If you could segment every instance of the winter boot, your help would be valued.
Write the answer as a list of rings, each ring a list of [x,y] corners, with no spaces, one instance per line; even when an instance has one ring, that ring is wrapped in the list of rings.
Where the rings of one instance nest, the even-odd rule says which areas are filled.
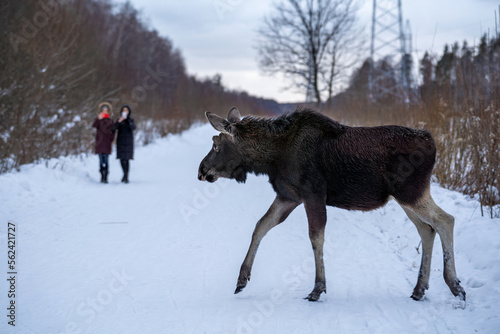
[[[121,163],[124,174],[122,179],[121,182],[125,183],[129,183],[128,177],[129,171],[129,161],[127,160],[121,160]]]
[[[107,164],[104,168],[103,177],[103,183],[106,183],[107,185],[108,181],[108,177],[109,171],[108,166]]]
[[[105,170],[101,165],[100,170],[101,178],[100,182],[103,183],[105,183]]]

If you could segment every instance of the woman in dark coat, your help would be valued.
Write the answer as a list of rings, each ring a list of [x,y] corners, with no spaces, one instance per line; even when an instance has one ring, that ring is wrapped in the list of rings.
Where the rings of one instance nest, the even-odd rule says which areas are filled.
[[[121,115],[115,124],[115,128],[118,132],[117,139],[117,159],[121,159],[120,160],[124,175],[121,182],[127,183],[129,182],[128,178],[130,166],[129,161],[131,159],[133,159],[134,143],[133,132],[136,128],[134,120],[131,117],[131,113],[132,111],[129,105],[123,105],[120,111]]]
[[[105,101],[99,105],[99,113],[92,126],[97,129],[96,134],[95,153],[99,155],[99,161],[101,177],[101,183],[108,183],[107,178],[109,171],[109,156],[111,153],[114,136],[115,128],[113,120],[108,117],[111,111],[111,105]]]

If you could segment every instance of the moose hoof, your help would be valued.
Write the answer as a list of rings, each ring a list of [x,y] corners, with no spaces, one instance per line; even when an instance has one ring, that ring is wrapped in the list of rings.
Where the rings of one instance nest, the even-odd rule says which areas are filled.
[[[326,289],[317,289],[319,290],[314,289],[308,296],[303,299],[313,302],[318,301],[322,292],[325,292],[326,294]]]
[[[240,292],[246,287],[244,286],[237,286],[235,290],[234,294],[238,294]]]
[[[305,299],[309,301],[314,302],[319,300],[320,296],[321,293],[313,292],[308,295],[308,296],[303,299]]]
[[[249,271],[244,268],[242,268],[237,282],[237,286],[235,291],[234,294],[236,294],[242,291],[246,286],[248,281],[250,281],[250,275]]]
[[[412,299],[417,301],[421,300],[424,296],[425,292],[425,289],[423,288],[415,288],[412,295],[411,296]]]
[[[236,294],[240,292],[246,287],[247,283],[248,280],[249,282],[249,278],[242,281],[238,280],[237,286],[235,291],[234,294]]]
[[[454,291],[453,292],[454,296],[459,297],[460,300],[465,302],[466,300],[466,293],[463,288],[459,285],[457,289]]]

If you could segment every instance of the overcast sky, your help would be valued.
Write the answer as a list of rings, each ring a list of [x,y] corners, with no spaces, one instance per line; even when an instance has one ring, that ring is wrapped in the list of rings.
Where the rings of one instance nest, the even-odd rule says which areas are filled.
[[[257,66],[255,43],[256,31],[263,17],[270,12],[273,0],[131,0],[132,4],[141,11],[143,19],[150,27],[159,31],[161,35],[169,37],[175,46],[181,50],[189,73],[199,77],[212,76],[217,73],[222,74],[223,84],[228,88],[244,90],[253,95],[275,99],[280,102],[295,102],[305,100],[303,95],[283,90],[284,84],[282,78],[275,78],[262,75]],[[440,54],[445,43],[467,40],[471,46],[477,43],[482,33],[494,33],[495,27],[494,10],[498,10],[499,0],[402,0],[403,21],[410,20],[413,36],[414,57],[421,58],[426,49]],[[359,12],[359,21],[365,28],[366,36],[369,40],[373,0],[359,0],[361,5]]]

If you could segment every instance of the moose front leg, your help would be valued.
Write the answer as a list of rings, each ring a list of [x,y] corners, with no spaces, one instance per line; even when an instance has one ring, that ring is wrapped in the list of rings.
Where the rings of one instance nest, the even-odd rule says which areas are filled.
[[[251,243],[245,259],[242,263],[235,293],[238,293],[244,289],[250,279],[251,271],[257,250],[262,239],[270,229],[284,221],[288,216],[300,203],[299,203],[285,199],[278,195],[269,209],[263,217],[258,222],[254,230]]]
[[[304,202],[309,225],[309,235],[314,253],[316,273],[315,284],[313,291],[304,299],[311,301],[317,301],[320,297],[321,293],[326,292],[326,286],[325,271],[323,257],[324,233],[327,218],[326,211],[326,206],[324,202],[318,199]]]

